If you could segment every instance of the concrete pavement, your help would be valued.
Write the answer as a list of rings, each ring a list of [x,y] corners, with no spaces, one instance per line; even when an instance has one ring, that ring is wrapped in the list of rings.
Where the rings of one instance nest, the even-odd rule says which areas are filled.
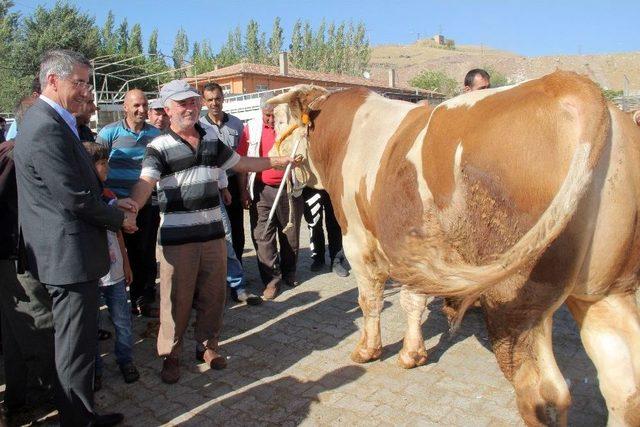
[[[135,360],[142,378],[135,384],[124,384],[112,353],[113,339],[101,343],[105,364],[103,388],[95,397],[100,412],[124,412],[126,426],[180,425],[185,426],[220,425],[391,425],[506,426],[523,425],[516,408],[513,389],[501,373],[491,352],[481,313],[473,310],[467,315],[457,336],[448,338],[446,320],[440,313],[440,300],[432,300],[423,327],[429,358],[428,365],[411,370],[404,370],[396,365],[396,356],[401,347],[405,321],[399,302],[399,288],[388,288],[385,292],[385,304],[381,318],[384,348],[382,360],[364,365],[354,364],[348,357],[358,340],[362,319],[357,303],[357,289],[353,275],[343,280],[327,270],[317,275],[309,272],[308,247],[301,250],[299,276],[302,285],[294,289],[287,288],[274,300],[255,307],[230,303],[227,308],[221,350],[228,358],[228,369],[214,372],[194,359],[193,327],[188,331],[183,354],[181,380],[175,385],[162,384],[159,377],[161,362],[155,351],[155,322],[139,317],[134,320]],[[570,414],[570,425],[606,425],[606,408],[598,389],[595,370],[582,348],[573,320],[563,308],[556,316],[554,343],[558,363],[570,386],[574,402]],[[252,290],[259,294],[255,252],[245,252],[245,263]],[[308,235],[304,229],[301,241],[308,242]]]

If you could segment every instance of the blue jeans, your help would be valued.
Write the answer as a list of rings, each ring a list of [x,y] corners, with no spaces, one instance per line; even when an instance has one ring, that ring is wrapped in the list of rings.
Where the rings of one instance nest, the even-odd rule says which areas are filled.
[[[244,276],[242,264],[240,262],[237,258],[233,248],[231,230],[231,226],[228,215],[223,203],[220,203],[222,214],[222,220],[225,232],[225,239],[227,251],[227,283],[229,287],[237,293],[245,290]]]
[[[132,357],[133,339],[132,330],[131,307],[128,298],[125,281],[122,281],[118,283],[110,286],[99,287],[108,309],[115,331],[115,345],[114,351],[118,365],[122,366],[132,362]],[[102,362],[100,354],[96,353],[96,374],[100,375],[102,372]]]

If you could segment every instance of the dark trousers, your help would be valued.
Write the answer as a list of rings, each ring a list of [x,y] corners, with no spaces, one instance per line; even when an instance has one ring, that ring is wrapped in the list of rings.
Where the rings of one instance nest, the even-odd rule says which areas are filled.
[[[148,204],[143,207],[138,213],[137,220],[138,231],[132,234],[124,233],[124,239],[133,276],[133,280],[130,286],[130,295],[132,306],[141,306],[155,301],[155,283],[157,275],[156,248],[157,234],[159,222],[159,207]]]
[[[244,225],[244,210],[241,203],[241,190],[239,184],[237,175],[234,175],[228,178],[228,189],[232,197],[232,201],[229,206],[225,206],[231,226],[231,230],[232,244],[237,258],[242,264],[242,257],[244,249],[245,240]]]
[[[51,300],[44,286],[29,273],[16,275],[15,262],[11,260],[0,260],[0,310],[2,318],[2,339],[4,354],[4,363],[6,387],[4,398],[5,406],[9,409],[15,409],[25,404],[37,405],[49,399],[54,365],[54,342]]]
[[[303,207],[302,197],[293,197],[293,226],[288,231],[283,231],[288,222],[289,216],[289,200],[285,190],[280,199],[274,217],[271,222],[267,224],[269,212],[274,203],[278,188],[266,185],[260,182],[256,182],[254,188],[254,199],[250,208],[250,218],[253,244],[256,249],[260,275],[264,285],[277,278],[288,280],[294,280],[295,276],[299,245],[299,230]]]
[[[323,216],[325,222],[327,233],[330,260],[332,261],[342,249],[342,236],[340,227],[336,219],[328,193],[323,190],[316,190],[311,188],[305,187],[302,194],[304,199],[304,218],[308,225],[311,235],[310,240],[311,258],[318,259],[324,262],[325,256],[325,240],[323,226]]]
[[[60,415],[60,423],[62,427],[91,425],[95,417],[93,387],[94,369],[97,341],[97,317],[99,288],[97,280],[61,286],[45,285],[52,299],[53,317],[55,336],[55,352],[56,378],[54,382],[55,401]]]

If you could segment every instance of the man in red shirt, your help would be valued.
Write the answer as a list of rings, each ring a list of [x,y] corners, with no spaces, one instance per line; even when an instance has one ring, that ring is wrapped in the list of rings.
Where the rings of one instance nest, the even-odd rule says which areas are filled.
[[[243,204],[250,209],[251,236],[256,250],[260,274],[264,285],[263,299],[268,300],[275,298],[282,282],[292,288],[298,285],[295,276],[299,245],[299,232],[304,200],[300,197],[292,197],[293,226],[285,231],[290,215],[289,195],[284,191],[278,203],[273,220],[267,224],[268,215],[274,203],[276,194],[284,175],[284,170],[269,169],[259,173],[249,173],[247,190],[243,196]],[[259,157],[267,157],[275,141],[273,106],[266,103],[269,97],[262,97],[261,102],[261,115],[251,121],[245,126],[239,154],[244,155],[242,151],[246,149],[248,156]]]

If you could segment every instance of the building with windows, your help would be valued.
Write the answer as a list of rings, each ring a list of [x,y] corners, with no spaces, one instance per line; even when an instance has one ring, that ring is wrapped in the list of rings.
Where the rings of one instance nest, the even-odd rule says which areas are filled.
[[[371,80],[366,78],[305,70],[289,67],[286,52],[281,52],[279,66],[274,66],[250,63],[241,63],[218,69],[191,77],[186,80],[200,91],[207,82],[214,81],[222,86],[226,99],[230,96],[276,90],[302,84],[312,84],[330,89],[345,88],[360,86],[366,87],[383,95],[390,98],[406,100],[412,102],[426,100],[433,104],[437,104],[444,100],[444,95],[439,93],[422,89],[401,86],[397,86],[395,70],[389,70],[389,78],[387,82]]]
[[[366,87],[388,98],[405,100],[411,102],[425,101],[433,105],[439,104],[445,99],[444,95],[433,91],[397,85],[395,70],[389,70],[387,82],[374,80],[363,77],[358,77],[298,69],[289,66],[286,51],[280,54],[279,66],[274,66],[250,63],[241,63],[218,69],[187,78],[190,84],[201,91],[207,82],[216,82],[222,87],[225,97],[224,110],[244,120],[248,120],[259,114],[259,100],[262,93],[267,92],[277,95],[298,84],[311,84],[331,89],[338,89],[354,87]]]

